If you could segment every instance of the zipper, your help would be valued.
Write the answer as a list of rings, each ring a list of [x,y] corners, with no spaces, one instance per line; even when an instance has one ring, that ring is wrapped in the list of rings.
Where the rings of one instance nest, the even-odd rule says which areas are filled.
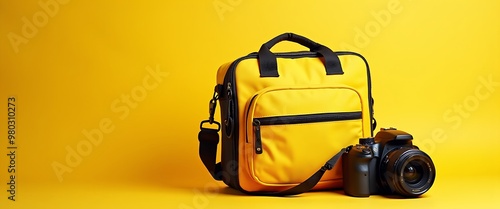
[[[257,119],[256,118],[253,122],[254,127],[255,131],[255,135],[256,139],[255,144],[255,150],[256,154],[262,154],[262,148],[261,135],[260,128],[261,124],[259,120]]]
[[[362,114],[361,110],[356,112],[327,113],[312,114],[302,115],[278,116],[258,118],[255,118],[253,121],[254,130],[255,134],[255,150],[256,154],[262,154],[263,151],[262,148],[261,126],[270,125],[281,125],[304,124],[311,123],[328,122],[341,121],[362,119]]]

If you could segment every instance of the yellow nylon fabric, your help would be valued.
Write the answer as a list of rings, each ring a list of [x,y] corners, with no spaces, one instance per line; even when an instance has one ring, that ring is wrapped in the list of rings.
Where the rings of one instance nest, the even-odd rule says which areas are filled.
[[[235,86],[237,94],[239,127],[235,127],[239,133],[239,165],[238,169],[240,186],[247,191],[278,191],[297,184],[305,180],[316,171],[330,158],[342,148],[357,143],[359,137],[367,137],[371,135],[368,88],[368,81],[366,65],[360,57],[352,55],[341,55],[340,57],[344,75],[326,75],[325,68],[320,58],[278,58],[278,67],[279,77],[270,77],[260,78],[258,60],[253,58],[242,60],[235,68]],[[315,114],[322,113],[357,112],[362,112],[362,119],[342,121],[285,125],[261,126],[262,146],[263,154],[256,154],[254,141],[255,137],[252,119],[262,117]],[[342,186],[342,177],[341,166],[337,165],[333,170],[327,172],[315,189],[337,188]],[[226,64],[219,69],[217,82],[222,85],[224,76],[230,65]]]
[[[264,152],[260,155],[253,152],[246,152],[245,164],[239,166],[248,166],[248,171],[259,184],[270,186],[280,186],[300,183],[305,180],[343,147],[339,145],[355,143],[362,134],[362,120],[343,121],[297,124],[261,126],[262,143]],[[246,150],[254,150],[255,135],[252,123],[254,118],[330,113],[349,112],[361,112],[361,99],[355,90],[344,87],[319,87],[289,88],[275,88],[271,87],[259,92],[249,105],[250,110],[247,116],[247,130],[245,134],[248,138],[244,144]],[[323,180],[331,180],[339,177],[329,176]]]

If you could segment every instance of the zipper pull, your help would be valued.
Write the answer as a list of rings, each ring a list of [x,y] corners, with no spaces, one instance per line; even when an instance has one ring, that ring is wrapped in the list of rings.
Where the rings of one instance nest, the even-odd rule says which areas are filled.
[[[259,120],[255,119],[254,119],[253,123],[254,127],[255,137],[255,150],[256,154],[262,154],[263,150],[262,149],[261,135],[260,126],[261,125]]]

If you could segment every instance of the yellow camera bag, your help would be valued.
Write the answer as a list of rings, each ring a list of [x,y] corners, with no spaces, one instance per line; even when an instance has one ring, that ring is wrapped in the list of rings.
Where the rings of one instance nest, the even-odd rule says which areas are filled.
[[[361,55],[353,52],[341,51],[334,52],[327,47],[302,36],[291,33],[286,33],[276,37],[261,46],[260,50],[221,66],[218,71],[214,95],[210,102],[210,118],[201,123],[199,137],[200,144],[199,153],[202,161],[215,180],[223,180],[228,186],[247,193],[266,195],[293,195],[311,190],[342,188],[342,166],[336,162],[339,158],[341,148],[357,143],[359,138],[371,137],[376,124],[373,115],[373,104],[368,63]],[[296,42],[310,49],[308,51],[273,53],[269,50],[280,41]],[[222,136],[221,155],[221,162],[215,163],[219,138],[219,131]],[[221,123],[213,118],[218,100],[221,108]]]

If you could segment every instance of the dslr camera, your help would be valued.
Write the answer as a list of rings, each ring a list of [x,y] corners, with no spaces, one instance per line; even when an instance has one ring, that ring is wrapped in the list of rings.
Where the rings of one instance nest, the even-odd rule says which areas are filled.
[[[400,130],[394,128],[382,129],[373,137],[359,139],[359,144],[347,147],[346,151],[343,155],[343,169],[344,191],[347,195],[358,197],[367,197],[373,194],[398,194],[407,197],[417,197],[428,191],[433,184],[436,174],[434,165],[430,157],[416,146],[412,144],[412,135]]]

